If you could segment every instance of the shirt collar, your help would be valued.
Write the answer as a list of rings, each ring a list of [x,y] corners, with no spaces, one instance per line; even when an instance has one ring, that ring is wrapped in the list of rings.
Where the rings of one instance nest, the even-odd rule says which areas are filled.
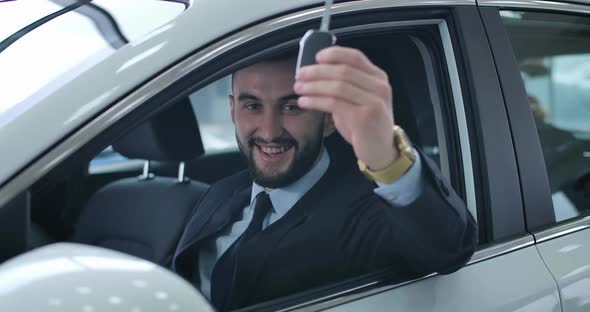
[[[278,216],[280,218],[287,213],[304,194],[324,175],[328,168],[330,163],[330,158],[325,148],[323,148],[321,158],[303,177],[291,184],[285,187],[272,190],[269,194],[275,212]],[[255,198],[260,192],[265,191],[265,188],[253,182],[250,206],[252,206]]]

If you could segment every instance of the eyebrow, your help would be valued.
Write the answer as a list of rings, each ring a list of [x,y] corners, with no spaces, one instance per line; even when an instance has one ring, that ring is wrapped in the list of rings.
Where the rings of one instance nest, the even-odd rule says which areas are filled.
[[[260,101],[260,100],[261,99],[254,95],[247,93],[241,93],[238,97],[238,101],[245,101],[249,100]],[[283,103],[293,100],[297,100],[300,96],[297,94],[293,93],[280,97],[277,101]]]
[[[238,101],[242,101],[253,100],[258,101],[261,100],[257,97],[251,94],[247,93],[240,93],[238,97]]]
[[[281,103],[287,102],[291,100],[297,100],[300,96],[298,94],[292,93],[279,98],[279,102],[283,102]]]

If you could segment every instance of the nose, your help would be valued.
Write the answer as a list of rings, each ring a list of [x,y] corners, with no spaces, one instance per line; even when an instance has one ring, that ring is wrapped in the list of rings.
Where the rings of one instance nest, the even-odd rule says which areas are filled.
[[[281,136],[282,130],[282,122],[280,114],[275,113],[274,110],[266,110],[260,120],[259,129],[259,136],[264,140],[269,142]]]

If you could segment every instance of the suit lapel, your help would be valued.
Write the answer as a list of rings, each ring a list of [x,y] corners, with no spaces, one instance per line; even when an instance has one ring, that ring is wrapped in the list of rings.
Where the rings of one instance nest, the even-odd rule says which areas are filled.
[[[249,203],[251,192],[251,182],[247,183],[242,183],[239,188],[235,189],[233,193],[229,198],[226,196],[214,198],[209,198],[201,203],[185,228],[186,229],[179,244],[174,263],[174,270],[184,276],[190,278],[194,272],[195,264],[197,260],[197,254],[199,247],[203,240],[208,238],[217,233],[227,226],[243,209]]]

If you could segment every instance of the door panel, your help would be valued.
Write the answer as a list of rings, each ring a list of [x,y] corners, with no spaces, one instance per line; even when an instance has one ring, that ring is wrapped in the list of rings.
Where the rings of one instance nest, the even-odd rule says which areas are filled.
[[[561,311],[558,293],[555,287],[555,282],[542,261],[535,247],[531,246],[514,252],[467,266],[452,274],[437,276],[387,291],[333,308],[329,311],[446,311],[453,312],[466,311],[517,311],[521,312],[556,311]]]
[[[482,8],[482,15],[488,31],[508,107],[519,166],[526,213],[528,230],[534,233],[540,255],[556,281],[560,294],[563,311],[588,311],[590,307],[590,248],[587,243],[590,238],[588,216],[590,212],[590,159],[587,154],[590,149],[590,130],[587,125],[590,112],[587,99],[590,92],[588,81],[590,70],[590,17],[588,8],[562,3],[558,11],[554,10],[551,3],[534,3],[530,1],[513,1],[509,6]]]
[[[539,251],[543,259],[551,271],[557,282],[561,293],[562,307],[564,312],[590,311],[590,228],[582,231],[577,232],[538,244]]]

